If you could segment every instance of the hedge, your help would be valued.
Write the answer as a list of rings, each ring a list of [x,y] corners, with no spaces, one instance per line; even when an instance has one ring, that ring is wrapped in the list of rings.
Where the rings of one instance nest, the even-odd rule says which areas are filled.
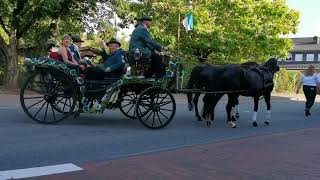
[[[291,70],[289,71],[281,68],[279,72],[277,73],[276,74],[274,78],[275,85],[274,92],[281,93],[288,92],[295,92],[296,87],[300,79],[301,71],[296,70],[294,71]],[[301,89],[300,90],[301,92]]]

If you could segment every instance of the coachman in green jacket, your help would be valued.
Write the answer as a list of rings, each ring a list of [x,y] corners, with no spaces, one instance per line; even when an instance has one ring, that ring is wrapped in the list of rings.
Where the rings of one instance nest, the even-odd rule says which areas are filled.
[[[139,49],[142,54],[142,63],[148,62],[145,60],[151,59],[151,67],[147,73],[146,71],[146,76],[147,78],[152,77],[155,72],[156,78],[161,78],[164,74],[162,65],[161,60],[162,60],[160,55],[157,54],[153,51],[158,50],[156,51],[168,50],[168,48],[156,42],[151,36],[148,30],[149,27],[150,29],[152,19],[148,16],[144,15],[139,19],[139,23],[136,25],[134,30],[131,36],[129,47],[130,64],[134,64],[134,60],[133,56],[136,49]]]

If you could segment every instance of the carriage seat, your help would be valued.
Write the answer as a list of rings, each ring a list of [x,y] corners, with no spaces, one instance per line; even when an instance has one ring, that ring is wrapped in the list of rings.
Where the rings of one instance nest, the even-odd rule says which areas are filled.
[[[135,54],[131,55],[128,52],[127,55],[127,59],[131,68],[132,75],[137,76],[145,75],[145,74],[150,68],[151,60],[150,58],[146,59],[142,57],[142,54],[138,48],[137,48],[134,53]]]

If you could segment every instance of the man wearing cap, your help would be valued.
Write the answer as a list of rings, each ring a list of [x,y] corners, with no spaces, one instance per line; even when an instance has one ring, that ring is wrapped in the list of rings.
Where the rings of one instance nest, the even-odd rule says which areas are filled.
[[[123,68],[125,64],[124,55],[123,51],[120,49],[121,45],[122,44],[115,39],[116,38],[111,38],[109,42],[106,43],[107,47],[108,46],[110,54],[108,55],[105,50],[101,43],[100,46],[102,50],[102,56],[105,61],[104,64],[105,70],[103,70],[107,73],[113,73],[115,74],[120,73],[120,75],[123,71]]]
[[[142,63],[146,62],[146,60],[151,59],[151,68],[149,73],[148,71],[146,77],[148,77],[152,76],[154,72],[157,78],[161,78],[163,75],[162,69],[161,56],[155,53],[155,50],[161,51],[163,50],[167,50],[168,48],[156,42],[151,36],[148,30],[150,28],[152,19],[148,16],[144,15],[139,19],[139,23],[136,25],[131,37],[129,45],[130,64],[134,64],[133,59],[134,53],[136,49],[139,49],[142,54]]]
[[[125,64],[124,55],[123,51],[120,48],[121,44],[115,38],[111,38],[111,40],[105,44],[109,47],[109,50],[110,54],[106,54],[105,47],[103,42],[100,42],[101,52],[102,57],[105,61],[104,64],[100,64],[95,67],[87,68],[87,79],[94,80],[102,80],[105,78],[103,77],[108,77],[117,78],[123,75],[123,68]]]
[[[79,63],[81,59],[80,49],[82,42],[83,42],[85,41],[81,40],[80,36],[76,35],[74,36],[72,36],[73,44],[69,46],[69,48],[75,60]]]

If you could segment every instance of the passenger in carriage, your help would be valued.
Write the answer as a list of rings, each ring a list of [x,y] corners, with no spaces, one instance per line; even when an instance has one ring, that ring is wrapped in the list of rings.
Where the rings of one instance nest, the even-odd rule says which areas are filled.
[[[144,15],[139,19],[137,24],[131,36],[129,47],[130,64],[134,64],[134,62],[132,62],[136,49],[139,49],[142,54],[142,58],[141,63],[145,63],[149,59],[151,59],[151,69],[147,72],[146,77],[151,77],[155,72],[156,78],[160,78],[164,76],[162,61],[161,56],[155,53],[155,50],[160,51],[164,50],[168,50],[168,48],[156,42],[151,36],[148,30],[150,28],[152,19],[151,17]]]
[[[55,44],[49,44],[48,48],[47,49],[47,55],[46,57],[54,60],[58,60],[58,51],[59,47],[56,47]]]
[[[76,35],[74,36],[72,36],[73,45],[72,43],[69,47],[69,48],[72,54],[74,59],[79,63],[80,63],[81,59],[80,49],[81,47],[82,42],[83,42],[85,41],[81,40],[80,36]]]
[[[86,78],[90,80],[102,80],[105,78],[103,77],[117,78],[121,77],[123,74],[123,70],[125,63],[124,57],[124,53],[120,47],[121,47],[121,43],[116,40],[115,38],[111,38],[111,40],[105,44],[108,46],[110,54],[106,54],[104,42],[100,42],[101,54],[104,61],[104,64],[99,64],[95,67],[87,68],[86,71]]]
[[[58,54],[58,61],[63,62],[69,67],[74,69],[78,68],[79,64],[78,63],[73,57],[71,52],[69,48],[68,48],[71,38],[69,35],[64,35],[62,39],[62,44],[59,49]]]
[[[108,55],[105,50],[106,49],[101,47],[102,49],[102,56],[105,61],[104,64],[104,69],[107,74],[114,74],[112,75],[118,74],[122,74],[123,72],[123,68],[125,64],[124,55],[124,53],[120,47],[121,47],[121,43],[116,40],[115,38],[111,38],[109,42],[106,43],[107,47],[108,46],[110,54]]]

